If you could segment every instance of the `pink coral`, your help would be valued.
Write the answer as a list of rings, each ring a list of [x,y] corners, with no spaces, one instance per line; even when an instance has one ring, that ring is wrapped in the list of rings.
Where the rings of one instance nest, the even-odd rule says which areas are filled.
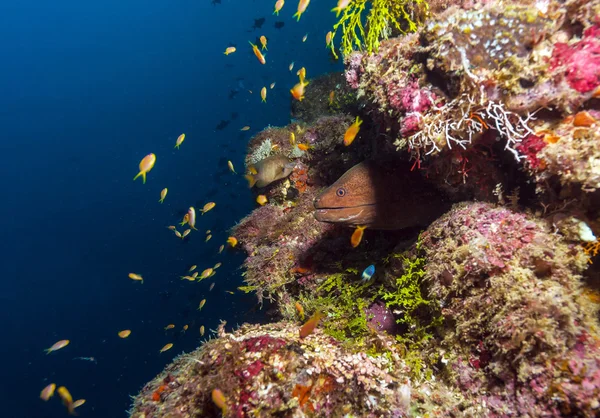
[[[346,69],[345,73],[346,79],[349,85],[354,89],[358,89],[359,85],[359,76],[362,71],[361,67],[363,54],[356,52],[350,55],[346,60]]]
[[[519,154],[524,156],[530,167],[534,170],[540,168],[541,162],[537,155],[546,145],[546,142],[540,137],[533,134],[529,134],[528,136],[523,139],[521,143],[520,143],[515,147]]]
[[[585,31],[583,39],[570,45],[563,43],[556,43],[551,60],[551,69],[560,68],[564,68],[566,79],[571,87],[581,93],[586,93],[592,91],[600,85],[600,40],[597,35],[600,30],[598,26],[589,28]]]

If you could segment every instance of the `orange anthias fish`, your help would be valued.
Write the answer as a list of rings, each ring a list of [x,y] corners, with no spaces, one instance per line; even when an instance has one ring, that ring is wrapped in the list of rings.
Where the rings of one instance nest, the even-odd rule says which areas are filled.
[[[304,320],[305,316],[304,310],[302,306],[299,302],[296,302],[295,305],[296,310],[297,310],[301,320]]]
[[[344,139],[343,142],[345,146],[349,146],[354,140],[360,129],[360,125],[361,125],[363,121],[357,116],[355,121],[346,131],[344,135]]]
[[[232,46],[228,47],[227,47],[224,53],[226,55],[228,55],[232,53],[236,52],[236,48]]]
[[[334,8],[330,11],[334,12],[335,10],[336,14],[336,17],[339,17],[339,14],[350,4],[351,0],[338,0],[337,7]]]
[[[332,33],[330,30],[326,35],[326,47],[329,47],[331,43],[333,34]]]
[[[301,101],[304,99],[305,91],[305,87],[310,83],[306,82],[302,82],[302,81],[298,83],[290,90],[290,92],[294,99]]]
[[[329,105],[332,106],[334,102],[335,92],[333,91],[331,91],[329,95]]]
[[[144,157],[139,164],[139,168],[140,172],[133,178],[134,182],[138,177],[142,176],[143,182],[144,185],[146,181],[146,174],[150,171],[151,171],[155,164],[156,160],[156,156],[153,152]]]
[[[273,13],[274,14],[279,15],[279,11],[281,10],[284,5],[284,0],[277,0],[275,4],[275,9]]]
[[[317,311],[304,325],[300,328],[299,333],[300,338],[304,338],[312,333],[316,327],[318,323],[323,316],[322,312]]]
[[[176,143],[174,147],[175,148],[179,149],[181,144],[182,144],[185,138],[185,133],[181,133],[183,134],[179,135],[176,141]]]
[[[164,326],[164,330],[167,330],[172,329],[176,326],[174,324],[171,324],[167,325],[165,328]]]
[[[188,223],[189,219],[189,215],[186,211],[186,213],[183,218],[182,222],[180,222],[180,226],[182,226]]]
[[[140,281],[143,285],[143,278],[140,274],[134,273],[129,273],[128,276],[131,280],[138,281]]]
[[[297,71],[297,74],[299,77],[300,82],[304,83],[306,76],[306,69],[304,66]]]
[[[236,246],[238,242],[237,238],[230,236],[229,238],[228,236],[227,242],[232,248]]]
[[[45,350],[47,354],[51,354],[50,353],[61,349],[67,346],[70,342],[70,340],[60,340],[52,345],[50,348],[46,349]]]
[[[227,400],[225,396],[222,391],[216,388],[212,390],[211,396],[212,400],[217,407],[221,409],[222,414],[225,415],[227,412]]]
[[[293,17],[297,17],[297,21],[299,21],[301,16],[306,10],[310,2],[310,0],[299,0],[297,11],[293,16]]]
[[[244,127],[239,130],[241,131],[248,131],[250,128],[250,126],[244,126]]]
[[[194,207],[190,207],[188,210],[187,214],[188,216],[188,224],[192,229],[197,230],[196,226],[195,228],[196,218],[196,212]]]
[[[360,226],[357,226],[352,235],[350,240],[351,244],[352,247],[355,248],[359,245],[362,240],[366,226],[362,225],[363,226],[359,225]]]
[[[162,347],[159,352],[159,353],[163,353],[163,352],[167,351],[173,347],[173,343],[168,343]]]
[[[302,42],[306,42],[308,35],[309,34],[305,34],[302,39]]]
[[[160,196],[159,203],[163,203],[165,198],[166,198],[168,192],[168,188],[163,188],[160,194]]]
[[[205,333],[205,328],[203,324],[200,328],[200,334],[202,337]]]
[[[300,149],[302,151],[306,151],[310,149],[312,147],[307,144],[303,143],[299,143],[301,144],[297,144],[298,149]]]
[[[267,38],[263,35],[261,35],[259,39],[263,50],[267,49]]]
[[[72,414],[74,409],[73,404],[73,400],[71,395],[66,387],[62,386],[60,387],[59,387],[57,391],[63,402],[63,403],[67,408],[70,414]]]
[[[265,58],[259,49],[257,45],[256,45],[251,42],[249,42],[252,47],[254,55],[255,55],[260,63],[264,65],[265,63],[266,65],[266,60]]]
[[[261,97],[262,101],[262,102],[266,102],[267,92],[267,91],[266,87],[263,87],[260,92]]]
[[[259,195],[258,197],[257,195],[256,201],[259,205],[264,206],[268,201],[267,197],[264,195]]]
[[[118,331],[118,336],[123,339],[127,338],[131,333],[131,330],[123,330],[119,332]]]
[[[201,211],[202,213],[202,215],[211,210],[216,206],[216,203],[212,202],[207,202],[209,203],[206,203]]]
[[[203,299],[199,304],[199,306],[197,310],[201,311],[203,307],[206,303],[206,299]]]
[[[40,398],[45,401],[48,401],[54,394],[56,387],[56,383],[52,383],[48,385],[41,391],[40,396]]]

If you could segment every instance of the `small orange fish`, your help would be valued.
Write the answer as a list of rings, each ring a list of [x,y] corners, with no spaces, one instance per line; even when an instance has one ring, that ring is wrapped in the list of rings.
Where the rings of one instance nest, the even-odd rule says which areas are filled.
[[[290,72],[293,70],[294,66],[294,62],[291,62],[289,66],[289,68],[288,66]]]
[[[345,146],[349,146],[354,140],[360,129],[360,125],[361,125],[363,121],[357,116],[355,121],[346,131],[344,135],[344,138],[343,142]]]
[[[187,222],[188,224],[189,218],[189,213],[188,215],[187,211],[183,218],[182,222],[180,222],[180,226],[182,226],[186,224]]]
[[[168,188],[163,188],[160,194],[160,198],[159,203],[163,203],[165,198],[166,198],[168,192]]]
[[[47,401],[53,396],[56,388],[56,383],[52,383],[48,385],[41,391],[40,395],[40,399]]]
[[[229,237],[228,238],[226,242],[232,247],[232,248],[236,246],[238,242],[237,238],[231,236]]]
[[[273,89],[275,87],[276,83],[277,82],[274,82],[270,84],[270,89]]]
[[[152,153],[147,155],[143,158],[139,164],[139,168],[140,172],[133,178],[134,182],[138,177],[142,176],[143,182],[144,185],[146,181],[146,174],[150,171],[151,171],[155,164],[156,160],[156,155]]]
[[[230,161],[228,161],[228,166],[229,170],[235,174],[237,174],[235,170],[232,162]]]
[[[188,270],[188,272],[190,272],[194,271],[197,267],[197,265],[192,265]]]
[[[277,0],[275,4],[275,9],[273,13],[274,14],[279,15],[279,11],[281,10],[284,5],[284,0]]]
[[[302,39],[302,42],[306,42],[308,35],[309,34],[305,34]]]
[[[209,203],[206,203],[201,211],[202,213],[202,215],[211,210],[216,206],[216,203],[212,202],[207,202]]]
[[[182,233],[180,238],[183,239],[188,236],[191,232],[191,229],[187,229]]]
[[[224,53],[226,55],[228,55],[232,53],[236,52],[236,48],[232,46],[228,47],[227,47]]]
[[[187,331],[187,330],[189,327],[186,323],[182,328],[183,332]]]
[[[163,352],[167,351],[173,347],[173,343],[168,343],[162,347],[159,352],[159,353],[163,353]]]
[[[123,330],[118,332],[118,336],[123,339],[127,338],[131,334],[131,330]]]
[[[299,302],[296,302],[295,305],[296,310],[297,310],[301,320],[304,320],[305,316],[304,310],[302,306]]]
[[[266,60],[265,58],[259,49],[257,45],[256,45],[251,42],[249,42],[252,47],[254,55],[255,55],[260,63],[264,65],[265,63],[266,65]]]
[[[167,325],[165,328],[164,326],[164,330],[167,330],[172,329],[176,326],[174,324],[171,324]]]
[[[263,50],[267,49],[267,38],[263,35],[261,35],[259,39]]]
[[[192,229],[197,230],[195,226],[196,222],[196,212],[194,207],[190,207],[188,210],[187,214],[188,216],[188,224]]]
[[[185,133],[181,133],[183,134],[179,135],[176,141],[176,143],[174,147],[175,148],[179,149],[181,144],[182,144],[185,138]]]
[[[197,277],[199,273],[197,271],[193,273],[192,276],[195,280],[196,278]]]
[[[212,237],[212,235],[210,234],[206,236],[205,241],[206,242],[208,242]]]
[[[223,252],[222,251],[224,250],[224,245],[221,245],[219,248],[218,252],[219,254]]]
[[[329,105],[332,106],[334,102],[335,91],[331,91],[329,95]]]
[[[302,151],[306,151],[310,149],[311,147],[307,144],[301,143],[297,145],[298,149],[300,149]]]
[[[175,230],[174,232],[177,237],[181,239],[183,239],[183,236],[179,231]]]
[[[248,131],[250,128],[250,126],[244,126],[244,127],[239,130],[241,131]]]
[[[299,0],[297,11],[293,16],[293,17],[297,17],[297,21],[299,21],[301,16],[306,10],[310,2],[310,0]]]
[[[300,328],[299,333],[300,338],[304,338],[312,333],[316,327],[319,321],[323,316],[322,312],[317,311],[304,325]]]
[[[262,102],[266,102],[267,92],[267,91],[266,87],[263,87],[260,92],[261,97],[262,101]]]
[[[60,387],[59,387],[57,391],[63,402],[63,405],[65,405],[70,413],[73,413],[74,408],[73,405],[73,400],[71,395],[66,387],[62,386]]]
[[[212,400],[217,407],[221,409],[222,414],[225,415],[227,412],[227,400],[225,396],[222,391],[216,388],[212,390],[211,396]]]
[[[176,230],[176,226],[168,226],[167,228],[173,231],[174,231]]]
[[[214,266],[213,269],[215,270],[219,268],[222,264],[221,262],[217,262]]]
[[[199,304],[198,310],[201,311],[206,302],[206,299],[203,299]]]
[[[75,409],[81,406],[86,403],[86,399],[79,399],[73,402],[73,409]]]
[[[337,7],[336,7],[331,10],[332,12],[336,12],[336,17],[339,17],[339,14],[350,4],[351,0],[338,0]]]
[[[306,76],[306,69],[304,66],[297,71],[297,75],[299,76],[299,79],[301,83],[304,83]]]
[[[71,340],[60,340],[53,344],[50,348],[46,349],[45,348],[46,354],[50,354],[50,353],[61,349],[69,345],[70,341]]]
[[[301,102],[304,98],[305,91],[305,87],[310,83],[306,82],[299,82],[290,90],[290,94],[291,93],[293,98]]]
[[[362,240],[366,226],[359,226],[361,225],[357,226],[352,235],[350,240],[351,244],[352,247],[355,248],[359,245]]]
[[[329,31],[326,35],[326,47],[329,47],[332,41],[332,37],[333,35],[331,31]]]
[[[138,281],[140,281],[143,285],[143,278],[140,274],[134,273],[129,273],[128,276],[131,280]]]
[[[258,195],[256,199],[256,201],[259,205],[264,206],[268,201],[267,197],[264,195]]]
[[[181,276],[181,278],[182,280],[195,281],[195,277],[191,276]]]
[[[203,324],[200,328],[200,335],[203,336],[205,332],[205,328]]]
[[[212,291],[215,285],[215,282],[213,282],[209,287],[209,292]]]

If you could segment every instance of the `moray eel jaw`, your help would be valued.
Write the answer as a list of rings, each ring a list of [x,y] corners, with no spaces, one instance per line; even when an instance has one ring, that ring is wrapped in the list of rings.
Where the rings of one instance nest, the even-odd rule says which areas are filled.
[[[353,207],[333,208],[318,207],[318,201],[315,201],[315,219],[321,222],[336,223],[352,226],[361,225],[369,225],[372,221],[374,217],[374,209],[373,205],[365,205]]]

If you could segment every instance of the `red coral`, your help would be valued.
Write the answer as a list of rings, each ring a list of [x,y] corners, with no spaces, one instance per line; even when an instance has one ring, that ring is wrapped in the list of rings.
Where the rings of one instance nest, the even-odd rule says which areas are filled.
[[[530,134],[523,139],[521,143],[520,143],[515,147],[519,153],[525,157],[531,169],[535,170],[539,168],[544,168],[540,166],[542,162],[536,155],[547,145],[545,141],[540,137],[534,134]]]
[[[592,91],[600,85],[600,40],[597,35],[600,33],[600,29],[598,26],[589,28],[585,31],[583,39],[571,45],[564,43],[556,43],[550,63],[551,69],[559,68],[564,70],[567,81],[572,88],[581,93],[586,93]]]
[[[243,346],[246,351],[253,352],[265,351],[266,349],[275,350],[282,348],[286,344],[285,340],[278,338],[274,338],[267,335],[263,335],[263,336],[251,338],[248,339],[243,342]]]
[[[264,366],[260,360],[257,360],[252,363],[244,370],[237,370],[233,373],[242,380],[250,380],[259,374],[262,370]]]

